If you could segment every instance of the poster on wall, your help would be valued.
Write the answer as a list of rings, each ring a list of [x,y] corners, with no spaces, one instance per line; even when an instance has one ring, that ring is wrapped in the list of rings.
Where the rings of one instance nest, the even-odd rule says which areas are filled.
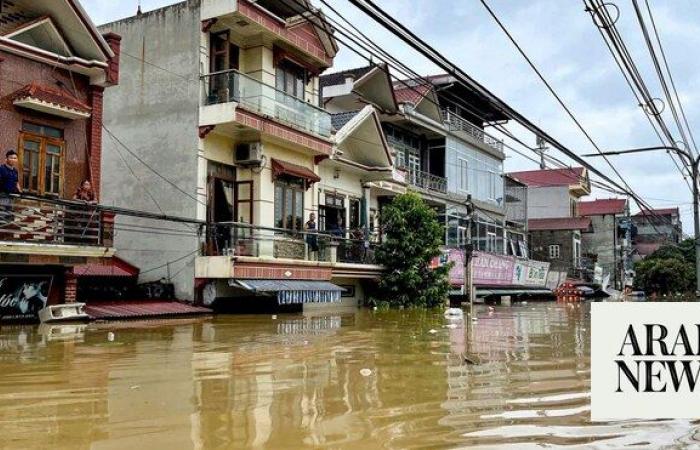
[[[53,280],[52,275],[12,275],[0,274],[0,318],[7,319],[22,319],[38,317],[38,312],[46,306]]]
[[[546,285],[550,264],[547,262],[543,262],[531,260],[519,260],[515,262],[513,274],[513,285],[533,287],[545,287]]]
[[[473,281],[475,285],[488,285],[503,286],[512,284],[513,273],[515,261],[513,257],[497,255],[488,253],[478,252],[474,252],[472,263],[473,273]]]

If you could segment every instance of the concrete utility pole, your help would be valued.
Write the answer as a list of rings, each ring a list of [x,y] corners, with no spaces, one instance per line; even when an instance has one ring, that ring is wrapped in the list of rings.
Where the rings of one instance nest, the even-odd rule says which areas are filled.
[[[672,151],[678,154],[684,161],[687,166],[691,168],[691,173],[693,185],[693,190],[694,233],[696,268],[696,298],[700,298],[700,206],[699,177],[700,155],[696,158],[688,151],[676,147],[666,146],[657,146],[616,151],[604,152],[594,154],[582,155],[588,157],[609,156],[633,153],[639,153],[660,150]]]
[[[468,195],[467,200],[465,204],[467,212],[467,219],[466,242],[462,242],[463,256],[463,270],[464,282],[463,291],[464,295],[468,295],[470,306],[469,314],[473,319],[473,310],[475,290],[473,283],[472,269],[471,264],[473,252],[472,234],[471,234],[474,210],[471,195]]]

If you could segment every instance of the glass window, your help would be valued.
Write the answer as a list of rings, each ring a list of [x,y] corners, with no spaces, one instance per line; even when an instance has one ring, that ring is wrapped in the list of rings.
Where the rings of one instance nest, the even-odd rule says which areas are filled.
[[[304,204],[304,184],[303,180],[278,180],[275,185],[275,197],[274,201],[275,219],[275,227],[293,230],[301,230],[304,222],[303,218]]]
[[[550,245],[549,248],[549,258],[552,259],[559,259],[560,257],[561,249],[560,245]]]
[[[24,130],[20,135],[20,150],[19,155],[21,171],[21,185],[23,189],[33,193],[41,194],[60,195],[62,191],[62,161],[65,143],[61,138],[63,134],[62,130],[26,122],[22,125]]]
[[[306,70],[299,66],[287,60],[281,60],[276,69],[276,87],[277,89],[297,98],[304,99],[305,89],[307,79]]]

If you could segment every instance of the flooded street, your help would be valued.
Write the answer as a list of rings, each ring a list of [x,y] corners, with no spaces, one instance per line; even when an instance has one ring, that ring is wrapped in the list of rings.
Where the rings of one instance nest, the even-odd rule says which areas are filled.
[[[3,326],[0,330],[0,449],[219,449],[250,448],[288,449],[311,448],[346,449],[469,448],[521,449],[563,446],[599,448],[696,448],[695,424],[685,421],[590,423],[589,305],[559,305],[552,303],[532,303],[509,307],[477,308],[479,323],[450,322],[439,312],[370,312],[316,316],[234,316],[169,322],[111,323],[47,328],[34,326]]]

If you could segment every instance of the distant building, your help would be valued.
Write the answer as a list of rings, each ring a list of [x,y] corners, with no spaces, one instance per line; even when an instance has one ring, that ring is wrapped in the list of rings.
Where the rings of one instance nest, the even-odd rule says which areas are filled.
[[[528,246],[528,218],[527,214],[528,202],[528,189],[526,184],[522,183],[511,177],[506,175],[505,177],[505,200],[506,216],[505,221],[506,225],[507,241],[509,246],[506,250],[509,255],[524,257],[529,257]]]
[[[584,196],[590,194],[590,182],[587,169],[580,167],[574,168],[546,169],[508,173],[509,177],[527,187],[527,218],[529,239],[530,257],[537,260],[551,262],[553,270],[567,271],[573,277],[582,266],[582,234],[593,230],[590,217],[579,217],[579,199]]]
[[[658,248],[665,244],[677,244],[681,242],[683,236],[679,208],[675,207],[671,208],[657,209],[639,212],[632,217],[632,221],[636,228],[636,235],[634,239],[634,252],[638,257],[643,258],[654,252]]]
[[[612,198],[610,199],[600,199],[579,203],[579,216],[590,218],[592,222],[593,232],[582,234],[582,245],[584,249],[583,257],[589,257],[591,261],[602,268],[604,274],[610,274],[612,283],[616,286],[621,278],[622,265],[625,244],[624,233],[619,232],[621,222],[624,218],[629,204],[626,199]]]

